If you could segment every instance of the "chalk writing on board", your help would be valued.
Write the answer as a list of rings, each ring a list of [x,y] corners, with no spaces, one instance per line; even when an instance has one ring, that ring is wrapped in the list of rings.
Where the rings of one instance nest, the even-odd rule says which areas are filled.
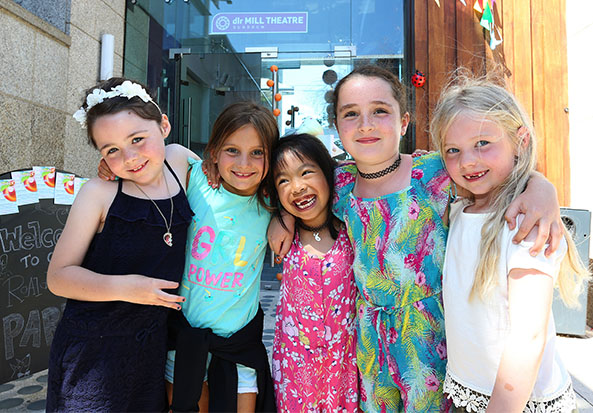
[[[19,214],[0,215],[0,383],[24,377],[47,368],[48,355],[57,325],[65,307],[65,300],[52,294],[47,287],[46,276],[48,266],[55,246],[62,232],[70,207],[66,205],[55,205],[52,199],[40,199],[38,203],[19,207]]]
[[[25,277],[21,275],[12,275],[2,280],[4,292],[5,290],[6,296],[4,301],[6,304],[5,308],[10,308],[17,304],[22,304],[28,297],[40,297],[43,292],[47,291],[47,284],[44,277],[41,279],[38,277],[33,276]]]
[[[30,370],[31,358],[30,354],[28,354],[22,359],[15,358],[12,362],[8,362],[12,370],[12,374],[11,378],[20,378],[28,376],[30,374]]]
[[[20,225],[15,226],[11,232],[6,228],[0,228],[0,247],[4,253],[14,252],[22,250],[30,250],[34,248],[53,248],[63,229],[41,228],[39,221],[27,222],[26,226]]]
[[[50,346],[59,320],[65,306],[63,303],[60,307],[47,307],[41,310],[35,309],[30,311],[26,316],[20,313],[12,313],[2,318],[4,345],[4,360],[10,360],[15,357],[15,349],[31,347],[36,348],[41,348],[42,344],[46,347]]]

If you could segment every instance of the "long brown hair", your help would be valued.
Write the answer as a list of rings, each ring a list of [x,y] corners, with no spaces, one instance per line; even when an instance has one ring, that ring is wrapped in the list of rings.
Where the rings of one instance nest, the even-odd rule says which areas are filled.
[[[263,178],[256,192],[258,201],[264,208],[268,209],[265,194],[265,185],[262,184],[270,173],[271,155],[278,141],[279,133],[276,119],[270,110],[254,102],[248,101],[244,101],[231,104],[225,108],[217,118],[213,126],[210,138],[204,150],[204,159],[212,159],[220,151],[228,137],[243,126],[248,125],[253,126],[260,138],[265,153],[264,162],[264,167],[267,172]]]
[[[400,116],[402,116],[408,112],[406,89],[395,74],[381,67],[374,65],[367,65],[358,67],[353,70],[346,76],[339,81],[334,90],[332,99],[333,107],[333,113],[334,119],[337,119],[338,104],[339,96],[341,89],[346,82],[353,77],[358,76],[379,78],[385,81],[390,85],[392,92],[394,98],[398,104],[400,109]]]

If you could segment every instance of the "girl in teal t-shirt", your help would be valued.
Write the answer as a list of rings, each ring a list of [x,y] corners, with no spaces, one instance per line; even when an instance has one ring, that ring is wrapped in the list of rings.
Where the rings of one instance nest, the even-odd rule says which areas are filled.
[[[184,274],[178,293],[187,298],[182,304],[182,312],[191,327],[210,330],[214,335],[231,340],[234,334],[240,331],[256,318],[259,307],[260,279],[267,242],[266,233],[270,218],[264,198],[262,182],[269,171],[269,158],[278,138],[278,130],[275,119],[269,110],[251,102],[239,102],[227,107],[215,121],[210,139],[204,151],[206,160],[215,166],[221,178],[221,185],[214,189],[202,171],[202,161],[190,160],[191,167],[187,195],[194,217],[188,231]],[[253,411],[256,405],[256,396],[262,393],[262,389],[258,389],[258,378],[255,369],[236,362],[238,375],[237,402],[238,409],[244,408]],[[208,404],[224,402],[231,390],[225,388],[222,397],[212,394],[206,373],[199,403],[201,411],[208,411]],[[171,350],[167,359],[166,378],[170,384],[169,391],[173,388],[176,352]],[[210,365],[214,351],[209,351],[206,363]],[[183,410],[183,406],[176,405],[176,397],[173,397],[173,408]],[[259,341],[265,355],[260,330]]]

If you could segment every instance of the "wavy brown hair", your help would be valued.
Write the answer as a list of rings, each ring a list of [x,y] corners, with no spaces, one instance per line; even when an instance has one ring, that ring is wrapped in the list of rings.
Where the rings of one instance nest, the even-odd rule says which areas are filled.
[[[204,158],[211,161],[220,151],[228,137],[245,125],[251,125],[256,131],[260,138],[265,153],[264,162],[264,167],[267,171],[266,175],[262,177],[262,183],[265,182],[266,178],[270,173],[271,155],[278,141],[279,133],[276,119],[270,110],[254,102],[248,101],[242,101],[230,105],[225,108],[217,118],[213,126],[210,138],[204,150]],[[256,193],[258,201],[264,208],[269,209],[268,203],[266,199],[265,185],[260,183]]]

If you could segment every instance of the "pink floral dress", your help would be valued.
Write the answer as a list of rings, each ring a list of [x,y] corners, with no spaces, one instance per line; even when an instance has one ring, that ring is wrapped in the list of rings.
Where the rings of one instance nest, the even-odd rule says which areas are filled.
[[[356,360],[355,312],[356,290],[352,269],[353,253],[346,230],[342,229],[332,247],[323,258],[310,255],[303,247],[297,232],[290,251],[284,259],[284,268],[276,321],[272,369],[278,412],[311,412],[358,411],[358,384]]]

